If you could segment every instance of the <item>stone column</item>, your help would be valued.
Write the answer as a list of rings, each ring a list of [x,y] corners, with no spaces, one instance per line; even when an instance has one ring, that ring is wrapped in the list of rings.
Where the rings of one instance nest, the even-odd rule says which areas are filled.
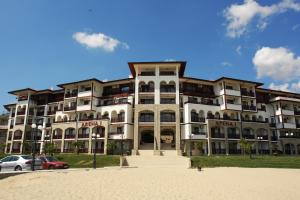
[[[139,122],[138,120],[139,116],[139,112],[138,108],[136,108],[134,118],[134,135],[133,139],[135,141],[133,141],[134,143],[132,151],[132,155],[138,155],[139,138]]]
[[[104,155],[107,155],[107,150],[108,136],[108,132],[109,126],[108,125],[108,121],[107,121],[104,127],[105,127],[105,131],[104,142]]]
[[[160,111],[159,106],[155,106],[154,111],[154,155],[161,155],[160,149],[161,151],[160,132]]]
[[[181,137],[180,122],[180,113],[179,109],[176,109],[176,147],[177,155],[182,155],[181,147],[180,143],[181,145]]]
[[[207,133],[207,141],[208,149],[207,147],[208,153],[207,155],[210,156],[212,155],[212,151],[211,138],[211,130],[208,122],[207,127],[208,127],[207,130],[208,130]]]
[[[65,134],[65,129],[62,129],[63,132],[62,133],[61,146],[61,153],[63,153],[64,148],[64,144],[65,140],[64,142]]]

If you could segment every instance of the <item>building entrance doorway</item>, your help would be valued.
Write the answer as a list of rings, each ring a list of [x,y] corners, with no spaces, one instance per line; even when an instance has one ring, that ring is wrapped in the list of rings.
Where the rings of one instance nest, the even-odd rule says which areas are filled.
[[[161,132],[161,136],[160,140],[161,144],[161,149],[164,150],[171,150],[175,149],[175,142],[176,144],[175,140],[176,136],[175,138],[175,131],[171,129],[163,129]]]
[[[154,131],[152,130],[145,130],[141,132],[140,137],[140,149],[146,149],[153,150],[154,148]]]

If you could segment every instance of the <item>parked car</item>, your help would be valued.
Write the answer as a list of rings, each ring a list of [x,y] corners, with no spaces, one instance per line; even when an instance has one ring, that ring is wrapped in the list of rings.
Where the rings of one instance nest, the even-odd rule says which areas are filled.
[[[10,155],[12,156],[8,156],[0,160],[0,171],[18,171],[27,170],[31,170],[32,158],[31,156],[27,155]],[[40,159],[36,159],[35,162],[35,169],[42,169],[42,164]]]
[[[69,167],[68,163],[60,161],[54,157],[52,156],[40,156],[39,158],[42,162],[42,168],[45,169],[65,169],[69,168]]]

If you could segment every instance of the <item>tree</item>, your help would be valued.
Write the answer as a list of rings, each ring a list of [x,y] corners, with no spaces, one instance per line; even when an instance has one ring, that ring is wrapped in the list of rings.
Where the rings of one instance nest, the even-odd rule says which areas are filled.
[[[53,143],[46,143],[44,146],[44,153],[47,154],[53,155],[55,153],[56,145]]]
[[[32,144],[29,142],[23,142],[23,152],[26,154],[31,152],[32,150]]]
[[[71,144],[75,147],[75,153],[78,155],[80,151],[80,149],[84,148],[85,145],[83,141],[76,141]]]
[[[203,145],[203,141],[198,141],[194,143],[194,148],[198,150],[199,150],[200,154],[201,155],[202,155]]]
[[[109,154],[113,154],[113,153],[117,146],[115,141],[108,141],[107,146],[108,155]]]
[[[244,139],[241,139],[239,143],[243,151],[244,156],[246,153],[249,154],[250,158],[252,158],[252,150],[251,152],[252,148],[252,144],[248,141],[243,138]]]

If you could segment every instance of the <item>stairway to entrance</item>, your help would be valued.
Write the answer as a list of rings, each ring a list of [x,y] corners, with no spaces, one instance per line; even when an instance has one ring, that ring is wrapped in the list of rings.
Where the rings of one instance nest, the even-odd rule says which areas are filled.
[[[176,151],[174,150],[168,150],[162,151],[162,155],[161,156],[157,156],[153,155],[153,150],[139,150],[139,155],[135,156],[126,156],[126,164],[131,167],[172,167],[189,168],[190,166],[190,159],[186,157],[180,156],[178,156]]]

